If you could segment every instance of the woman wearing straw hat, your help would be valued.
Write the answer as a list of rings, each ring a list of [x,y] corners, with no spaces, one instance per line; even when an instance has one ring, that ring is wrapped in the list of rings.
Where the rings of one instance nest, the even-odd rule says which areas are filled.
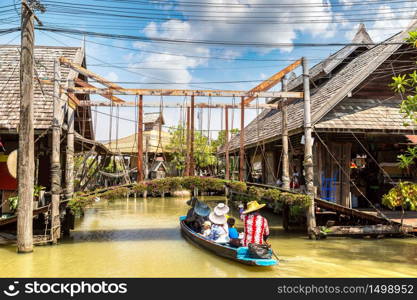
[[[264,244],[269,236],[269,229],[267,219],[260,215],[259,210],[265,206],[265,204],[260,204],[256,201],[252,201],[247,203],[247,209],[242,212],[241,218],[244,222],[244,237],[242,241],[243,246],[247,246],[251,243],[258,244]]]
[[[209,238],[218,243],[228,243],[230,239],[229,238],[229,233],[226,214],[229,212],[229,207],[223,203],[219,203],[213,210],[209,216],[209,220],[212,222],[211,231]]]

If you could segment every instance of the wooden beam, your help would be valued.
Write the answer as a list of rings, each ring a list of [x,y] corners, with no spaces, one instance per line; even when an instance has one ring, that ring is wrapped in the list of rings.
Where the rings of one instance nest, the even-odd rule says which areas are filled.
[[[66,66],[72,69],[85,76],[93,79],[99,83],[104,85],[111,89],[111,90],[115,90],[122,89],[122,87],[109,81],[95,73],[88,70],[80,65],[76,64],[72,62],[68,59],[64,57],[60,57],[59,60],[61,64]],[[107,96],[112,94],[112,92],[110,91],[106,93],[102,96]],[[124,100],[120,99],[118,100],[123,102],[124,102]]]
[[[187,107],[186,122],[186,161],[185,172],[185,176],[190,176],[190,120],[191,108],[189,107]]]
[[[234,90],[190,90],[168,89],[134,89],[120,88],[116,89],[110,88],[99,88],[69,87],[64,91],[76,94],[93,94],[108,95],[109,93],[117,95],[129,95],[164,96],[193,96],[216,97],[247,97],[270,98],[272,97],[277,98],[296,98],[300,99],[304,97],[302,92],[253,92]]]
[[[122,103],[126,102],[122,99],[113,95],[114,94],[109,93],[109,94],[100,95],[103,96],[105,98],[110,100],[115,103]],[[96,87],[90,84],[91,83],[86,82],[79,78],[76,78],[75,80],[75,84],[79,85],[81,87],[90,88],[94,88]]]
[[[137,168],[137,181],[138,183],[143,181],[144,180],[143,167],[143,96],[141,95],[139,96],[138,113],[138,131],[137,135],[138,141],[137,147],[138,147]]]
[[[195,136],[194,138],[195,124],[195,101],[194,96],[191,96],[191,106],[190,111],[191,109],[190,122],[190,172],[189,176],[194,176],[195,174],[195,169],[194,150],[194,142]]]
[[[244,102],[245,100],[243,96],[241,98],[241,111],[240,130],[240,143],[239,162],[239,181],[244,181],[244,177],[245,151],[245,147],[244,143],[245,135],[244,116],[244,112],[245,106]]]
[[[115,106],[126,107],[134,107],[138,105],[135,102],[113,103],[112,102],[80,101],[79,106],[82,107],[89,106],[94,107],[92,106],[105,107]],[[230,104],[213,104],[197,103],[194,108],[211,108],[209,109],[218,108],[240,108],[240,104],[228,105]],[[245,109],[277,109],[277,104],[262,104],[254,105],[248,104],[250,105],[245,106]],[[163,104],[162,107],[165,108],[179,108],[190,107],[190,105],[185,105],[182,103],[171,103],[169,104]],[[161,107],[161,104],[144,104],[143,107],[157,107],[157,108]]]
[[[253,93],[258,92],[263,92],[268,90],[280,82],[283,77],[287,74],[292,71],[301,64],[302,60],[300,59],[293,63],[261,83],[249,91]],[[255,96],[251,96],[247,98],[246,98],[244,102],[245,105],[249,104],[252,101],[257,97]],[[289,98],[291,97],[287,97],[285,98]]]
[[[230,166],[229,147],[229,127],[228,112],[228,108],[226,105],[225,110],[225,179],[228,180],[230,179]]]

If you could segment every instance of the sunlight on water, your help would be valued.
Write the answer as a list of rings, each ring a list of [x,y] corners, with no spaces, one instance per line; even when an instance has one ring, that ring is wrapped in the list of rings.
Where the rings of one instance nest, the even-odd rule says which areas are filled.
[[[77,220],[76,228],[68,239],[62,240],[58,246],[49,246],[37,247],[33,254],[17,255],[15,246],[0,246],[0,259],[1,276],[6,277],[149,277],[394,277],[417,276],[417,239],[390,239],[374,240],[352,239],[331,239],[319,241],[309,241],[303,234],[285,233],[281,228],[279,218],[275,215],[268,215],[272,231],[271,242],[281,261],[278,266],[266,268],[245,266],[214,255],[191,244],[182,238],[179,229],[178,217],[187,213],[186,199],[174,198],[152,198],[131,200],[101,201],[88,210],[83,218]]]

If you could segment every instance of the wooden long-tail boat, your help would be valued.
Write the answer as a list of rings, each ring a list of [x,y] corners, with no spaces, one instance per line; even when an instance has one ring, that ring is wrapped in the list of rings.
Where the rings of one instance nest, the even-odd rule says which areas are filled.
[[[210,251],[218,255],[238,262],[244,264],[254,266],[272,266],[278,264],[278,260],[274,259],[257,259],[249,257],[247,247],[242,247],[236,248],[225,245],[219,244],[205,238],[201,235],[196,233],[187,226],[184,221],[186,217],[182,216],[180,219],[180,223],[181,231],[184,237],[188,240],[196,244],[201,247]]]

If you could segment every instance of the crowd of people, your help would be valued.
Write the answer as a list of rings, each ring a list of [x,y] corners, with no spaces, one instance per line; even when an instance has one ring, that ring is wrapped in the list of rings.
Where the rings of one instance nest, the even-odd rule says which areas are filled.
[[[232,217],[228,215],[229,211],[229,207],[224,203],[219,203],[211,210],[206,203],[199,201],[196,197],[192,197],[187,203],[191,207],[188,212],[185,221],[186,225],[196,232],[208,239],[220,244],[227,244],[233,247],[247,246],[250,244],[265,244],[269,236],[269,228],[267,219],[261,215],[259,211],[266,205],[260,204],[256,201],[248,202],[245,209],[243,205],[239,205],[240,218],[244,224],[244,231],[239,233],[235,226],[236,220]]]

